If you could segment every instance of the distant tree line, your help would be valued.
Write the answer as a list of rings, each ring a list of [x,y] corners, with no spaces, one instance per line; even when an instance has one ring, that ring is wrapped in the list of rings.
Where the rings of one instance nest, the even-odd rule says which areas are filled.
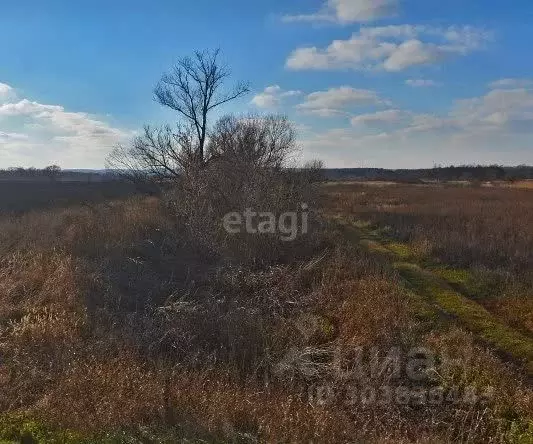
[[[22,167],[12,167],[5,169],[0,169],[0,177],[8,178],[19,177],[47,177],[53,180],[60,176],[62,169],[57,165],[51,165],[41,169],[33,167],[26,168]]]
[[[458,166],[438,166],[428,169],[398,169],[362,168],[340,169],[329,169],[324,172],[328,179],[341,179],[356,178],[370,180],[378,180],[412,182],[421,181],[492,181],[501,180],[508,181],[533,179],[533,166],[522,165],[514,167],[508,167],[497,165],[491,165],[487,166],[479,165],[462,165]]]

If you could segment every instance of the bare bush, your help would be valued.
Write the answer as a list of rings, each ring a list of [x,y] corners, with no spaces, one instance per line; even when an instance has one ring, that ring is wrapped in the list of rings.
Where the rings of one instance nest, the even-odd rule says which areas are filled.
[[[317,159],[306,162],[304,165],[303,170],[307,175],[309,182],[322,182],[326,180],[325,171],[324,173],[325,166],[324,161]]]
[[[208,147],[208,162],[201,169],[188,169],[177,183],[177,187],[167,194],[169,205],[173,208],[180,226],[195,244],[214,253],[239,258],[247,262],[275,261],[285,256],[290,248],[275,234],[240,233],[231,235],[224,230],[223,217],[232,212],[242,213],[248,208],[257,213],[270,213],[278,216],[288,211],[296,212],[313,205],[315,201],[315,190],[308,175],[299,170],[288,168],[298,150],[293,124],[284,116],[269,115],[240,118],[229,116],[221,118],[214,128]],[[310,240],[309,236],[301,242]]]
[[[228,163],[234,166],[242,166],[248,170],[257,169],[277,169],[287,166],[288,160],[297,152],[295,128],[286,116],[268,115],[264,116],[252,115],[241,118],[231,115],[223,117],[216,123],[208,148],[208,156],[211,161]]]
[[[107,167],[117,169],[120,175],[137,185],[142,190],[159,191],[165,183],[177,181],[185,173],[196,167],[197,161],[197,143],[194,139],[191,127],[179,127],[174,131],[168,126],[154,128],[146,125],[142,135],[135,137],[130,145],[119,145],[113,149],[107,160]]]

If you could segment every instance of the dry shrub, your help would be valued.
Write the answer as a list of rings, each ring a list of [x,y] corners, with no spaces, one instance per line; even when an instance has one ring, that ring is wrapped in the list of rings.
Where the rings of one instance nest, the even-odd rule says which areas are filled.
[[[111,201],[104,203],[37,212],[30,212],[18,217],[13,216],[0,219],[0,251],[7,253],[14,251],[48,251],[52,249],[63,249],[72,254],[89,256],[106,255],[113,246],[120,248],[149,236],[155,231],[169,232],[173,230],[170,220],[164,215],[164,208],[157,198],[135,197],[125,201]]]
[[[289,393],[272,386],[266,387],[254,381],[237,382],[227,374],[210,370],[192,372],[176,368],[168,375],[155,368],[149,369],[133,355],[127,353],[115,358],[75,363],[45,400],[33,409],[37,416],[60,425],[92,433],[104,430],[138,430],[141,424],[171,428],[179,425],[174,439],[190,437],[237,442],[350,442],[357,440],[376,442],[447,442],[454,437],[445,427],[452,427],[452,420],[458,421],[457,427],[466,432],[474,418],[473,413],[465,412],[454,416],[445,423],[442,416],[413,414],[392,409],[386,411],[363,409],[357,406],[348,409],[343,405],[315,405],[308,402],[306,393]],[[493,442],[488,435],[483,435],[488,438],[485,442]],[[63,403],[64,398],[71,400],[68,404]]]
[[[362,346],[367,345],[392,342],[400,328],[405,327],[407,320],[407,311],[405,295],[396,284],[386,280],[370,276],[359,281],[347,282],[340,287],[336,287],[335,292],[340,293],[347,292],[352,297],[345,297],[342,303],[337,307],[336,316],[340,318],[339,325],[339,334],[342,339],[348,342],[356,343]]]
[[[516,328],[523,329],[531,334],[533,331],[533,299],[529,293],[520,288],[517,292],[508,290],[499,297],[493,298],[485,302],[485,304],[489,310],[505,320],[510,325]]]
[[[68,368],[59,376],[43,398],[32,408],[39,416],[62,426],[90,432],[110,431],[119,428],[161,421],[164,417],[163,391],[165,386],[163,375],[156,370],[150,370],[131,353],[122,350],[120,354],[104,357],[100,355],[74,358]]]
[[[533,393],[529,387],[527,379],[513,366],[501,360],[487,349],[476,343],[473,335],[461,329],[454,327],[447,330],[429,333],[425,339],[426,344],[440,356],[442,360],[438,377],[443,384],[474,385],[481,388],[487,387],[491,389],[491,401],[500,408],[515,410],[521,414],[516,416],[526,416],[533,411]]]
[[[285,118],[277,116],[256,117],[252,116],[241,119],[230,116],[219,121],[211,137],[207,164],[200,168],[194,164],[185,169],[176,184],[167,195],[167,199],[175,214],[180,231],[187,234],[193,246],[208,255],[213,255],[230,260],[259,266],[308,257],[319,244],[316,233],[316,187],[313,183],[314,170],[286,169],[296,151],[295,134],[291,123]],[[276,220],[275,233],[246,233],[243,227],[239,233],[230,234],[226,232],[223,221],[225,216],[231,213],[243,214],[247,208],[256,213],[272,213]],[[290,241],[284,241],[277,225],[281,215],[287,212],[299,213],[297,224],[298,234]],[[301,218],[304,204],[310,209],[308,233],[303,233]],[[257,216],[255,222],[257,228]]]
[[[344,247],[337,249],[331,260],[324,264],[322,270],[323,276],[320,286],[321,298],[321,305],[327,307],[328,315],[335,319],[338,326],[339,339],[348,343],[356,343],[362,346],[370,344],[392,343],[400,328],[406,328],[409,324],[405,293],[399,285],[399,280],[391,270],[386,268],[380,261],[361,249],[353,247]]]

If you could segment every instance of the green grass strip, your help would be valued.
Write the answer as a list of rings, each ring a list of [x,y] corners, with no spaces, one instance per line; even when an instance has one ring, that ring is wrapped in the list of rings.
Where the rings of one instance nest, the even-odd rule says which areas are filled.
[[[429,299],[433,300],[444,312],[452,316],[468,329],[473,332],[480,338],[517,362],[524,364],[529,375],[533,377],[533,340],[499,321],[488,311],[484,307],[450,288],[435,275],[421,268],[416,264],[401,262],[394,265],[400,274],[411,286],[414,290],[422,294]]]
[[[429,304],[424,304],[414,295],[413,299],[422,316],[427,319],[434,317],[430,306],[436,306],[440,311],[449,316],[474,333],[482,340],[510,359],[524,366],[529,376],[533,376],[533,339],[508,326],[497,319],[480,304],[455,290],[451,286],[459,284],[463,287],[469,280],[470,276],[467,270],[454,269],[435,264],[428,264],[427,259],[419,256],[409,245],[393,241],[386,238],[381,230],[373,228],[363,222],[359,221],[351,224],[351,229],[359,234],[359,243],[372,252],[386,256],[395,261],[394,266],[413,291],[427,300]],[[345,229],[347,224],[343,221]]]

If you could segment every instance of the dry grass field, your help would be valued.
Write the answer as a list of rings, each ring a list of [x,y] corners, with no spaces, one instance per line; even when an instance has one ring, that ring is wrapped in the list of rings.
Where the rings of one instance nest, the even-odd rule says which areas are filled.
[[[533,279],[533,196],[530,190],[489,187],[419,186],[400,185],[385,187],[367,186],[361,184],[336,186],[329,189],[336,201],[331,205],[336,211],[380,227],[393,239],[410,244],[418,256],[437,259],[454,270],[449,270],[448,275],[455,273],[468,287],[469,292],[492,311],[505,318],[507,322],[533,333],[533,294],[531,290]]]
[[[282,248],[267,242],[253,247],[269,260],[252,261],[214,236],[209,248],[184,231],[165,199],[140,196],[64,208],[43,209],[0,218],[0,438],[3,442],[84,443],[266,442],[277,443],[361,442],[390,443],[533,443],[533,392],[529,365],[533,335],[532,300],[533,193],[521,189],[433,187],[402,185],[370,187],[356,183],[322,186],[319,217],[308,237]],[[354,372],[359,353],[365,354],[364,364],[381,371]],[[392,349],[399,355],[399,372],[385,365]],[[416,361],[420,354],[431,354],[432,360]]]
[[[22,213],[29,210],[35,210],[41,208],[61,207],[88,202],[102,202],[107,200],[127,197],[135,193],[135,188],[131,185],[120,181],[93,183],[72,182],[63,183],[46,181],[42,182],[31,182],[0,180],[0,214],[13,213]]]
[[[523,180],[519,181],[516,181],[509,184],[506,185],[512,188],[531,189],[533,189],[533,180]]]

